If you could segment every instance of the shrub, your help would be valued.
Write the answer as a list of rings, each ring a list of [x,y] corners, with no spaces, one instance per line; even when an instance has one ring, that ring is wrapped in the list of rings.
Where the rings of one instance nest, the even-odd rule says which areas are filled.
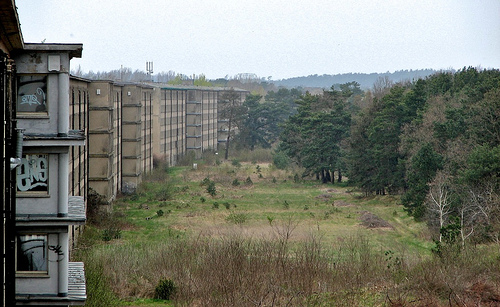
[[[102,231],[102,240],[105,241],[110,241],[114,239],[120,239],[121,237],[121,229],[119,229],[114,227],[111,227],[107,228]]]
[[[169,279],[161,279],[155,289],[155,293],[154,298],[158,299],[169,300],[174,295],[176,291],[176,287],[173,281]]]
[[[177,165],[182,166],[192,166],[192,165],[195,160],[195,152],[193,151],[189,151],[177,161]]]
[[[250,177],[247,177],[246,181],[245,182],[246,185],[253,185],[253,182]]]
[[[296,172],[294,175],[293,181],[294,179],[294,183],[300,183],[300,178],[298,174]]]
[[[219,206],[218,202],[214,202],[212,206],[213,209],[218,209],[219,207]]]
[[[156,213],[158,217],[160,217],[164,215],[164,211],[160,209],[160,211],[159,209]]]
[[[239,180],[237,178],[233,180],[232,185],[235,186],[239,186],[240,184]]]
[[[212,197],[216,195],[217,193],[215,183],[214,181],[210,181],[210,182],[207,187],[207,193],[209,193]]]
[[[207,186],[209,185],[211,181],[209,177],[205,177],[201,182],[200,185],[203,186]]]
[[[283,152],[281,151],[277,151],[279,152],[275,152],[273,156],[273,164],[279,169],[285,169],[289,166],[290,162],[290,160],[288,156]]]
[[[236,167],[241,167],[241,162],[240,164],[239,160],[235,159],[233,160],[232,161],[232,165]]]

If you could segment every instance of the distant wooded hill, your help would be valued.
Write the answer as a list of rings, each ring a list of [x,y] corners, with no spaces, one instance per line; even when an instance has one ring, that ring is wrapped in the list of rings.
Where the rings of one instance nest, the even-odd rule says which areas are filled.
[[[350,73],[331,75],[326,74],[320,75],[312,75],[300,77],[296,77],[274,81],[272,82],[277,86],[282,86],[290,88],[301,87],[310,87],[329,88],[333,85],[343,84],[354,81],[359,82],[361,89],[368,89],[372,87],[375,82],[379,77],[383,78],[387,76],[392,81],[396,83],[401,81],[412,80],[420,78],[424,78],[437,72],[436,70],[430,69],[422,69],[420,70],[402,70],[391,73],[390,72],[382,73],[372,73],[368,74],[364,73]]]

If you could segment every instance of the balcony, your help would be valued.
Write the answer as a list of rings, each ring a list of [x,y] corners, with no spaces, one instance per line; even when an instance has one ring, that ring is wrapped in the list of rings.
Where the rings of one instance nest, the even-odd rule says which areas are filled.
[[[85,224],[86,219],[85,202],[83,196],[70,196],[68,200],[68,212],[67,216],[59,217],[55,214],[16,214],[16,226],[58,226],[77,225],[81,225]]]
[[[62,306],[84,306],[87,297],[85,279],[84,266],[83,262],[68,262],[68,295],[64,297],[53,295],[37,295],[21,294],[16,296],[17,305],[39,305]]]

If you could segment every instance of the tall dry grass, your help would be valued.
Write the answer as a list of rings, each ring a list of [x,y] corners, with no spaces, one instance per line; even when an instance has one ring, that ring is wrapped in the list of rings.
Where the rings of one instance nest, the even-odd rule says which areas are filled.
[[[394,252],[377,250],[370,246],[368,238],[359,235],[341,239],[332,246],[324,246],[320,235],[313,233],[302,243],[292,243],[289,239],[294,225],[284,223],[271,229],[272,235],[266,238],[250,238],[235,231],[232,235],[213,238],[201,237],[189,239],[167,239],[161,244],[144,243],[107,245],[82,253],[89,275],[95,267],[103,272],[98,281],[106,280],[107,284],[118,297],[153,297],[155,287],[162,278],[174,281],[177,289],[173,302],[180,306],[386,306],[465,306],[476,305],[493,306],[500,301],[500,258],[471,247],[457,254],[438,257],[421,258]]]

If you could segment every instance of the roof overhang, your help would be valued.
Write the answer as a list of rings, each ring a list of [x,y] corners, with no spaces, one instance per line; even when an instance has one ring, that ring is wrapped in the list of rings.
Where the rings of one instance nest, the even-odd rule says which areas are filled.
[[[70,58],[81,58],[83,48],[83,44],[79,43],[24,43],[24,51],[48,52],[52,53],[56,52],[65,53],[69,53]]]
[[[24,49],[24,43],[20,27],[19,16],[18,18],[17,9],[14,0],[0,0],[0,40],[2,44],[7,50],[10,54],[10,51]]]

